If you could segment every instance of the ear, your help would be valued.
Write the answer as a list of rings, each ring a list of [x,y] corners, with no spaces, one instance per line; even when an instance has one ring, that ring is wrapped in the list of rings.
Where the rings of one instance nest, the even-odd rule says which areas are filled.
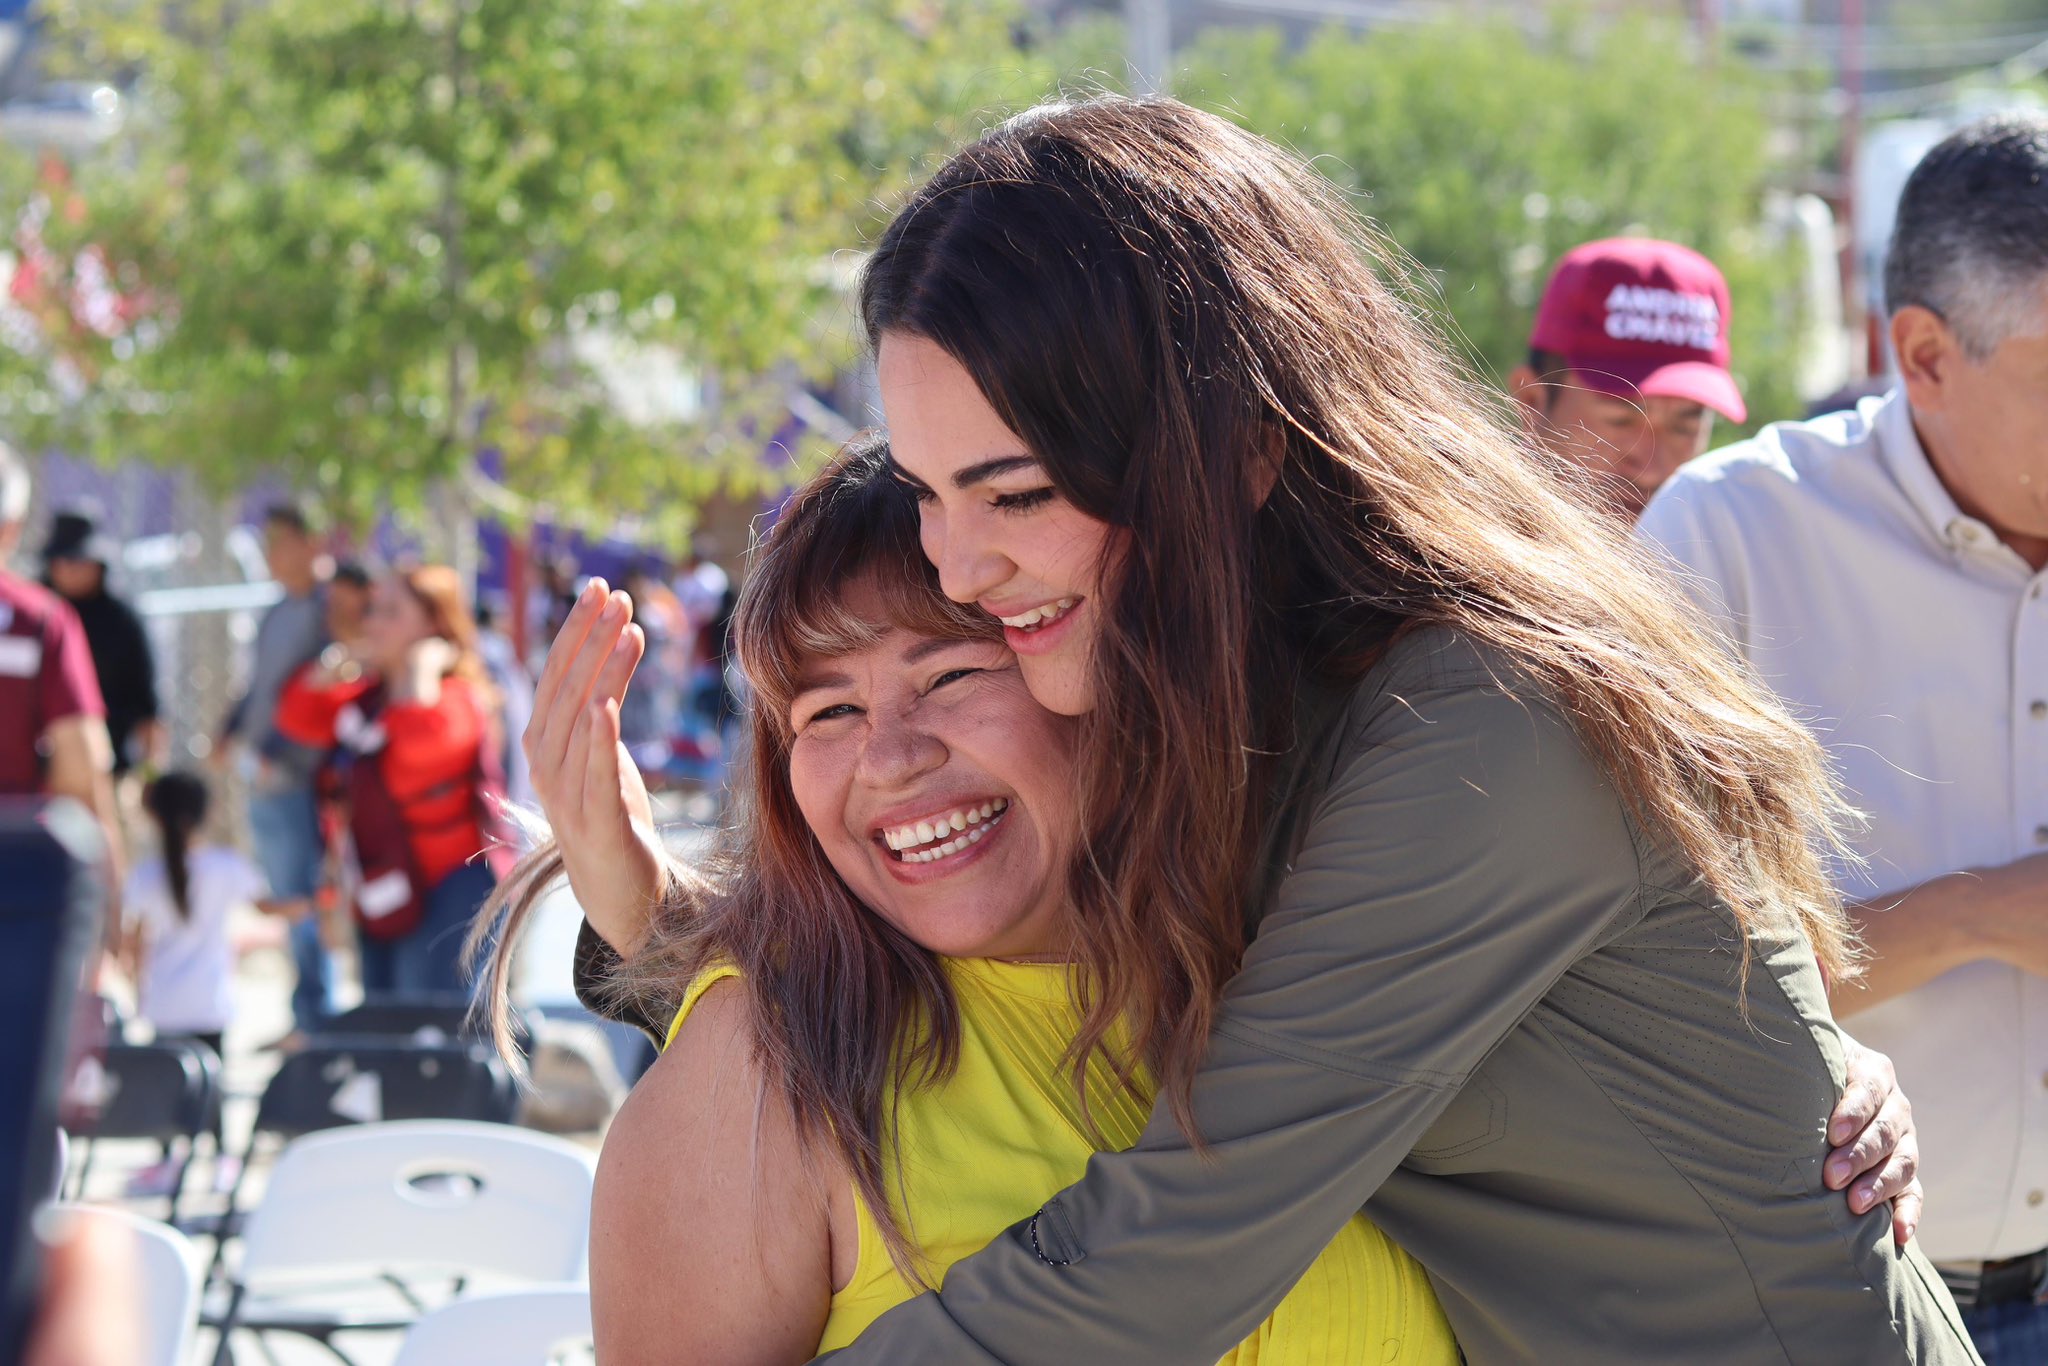
[[[1277,430],[1269,430],[1266,439],[1254,453],[1250,466],[1251,490],[1254,508],[1263,508],[1269,499],[1284,467],[1286,446],[1285,437]]]
[[[1530,366],[1525,363],[1514,366],[1506,376],[1508,391],[1515,400],[1525,428],[1533,435],[1537,430],[1537,424],[1545,415],[1547,407],[1547,386]]]
[[[1920,411],[1939,412],[1948,404],[1957,368],[1967,362],[1960,344],[1949,325],[1933,311],[1916,304],[1901,307],[1889,320],[1889,335],[1910,405]]]

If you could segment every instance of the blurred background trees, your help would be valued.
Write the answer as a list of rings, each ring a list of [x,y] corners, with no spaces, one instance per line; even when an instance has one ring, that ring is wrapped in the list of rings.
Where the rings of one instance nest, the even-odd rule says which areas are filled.
[[[933,160],[990,120],[1058,91],[1127,84],[1129,35],[1119,9],[1053,0],[53,0],[39,21],[46,75],[88,77],[124,113],[114,134],[60,159],[21,141],[0,157],[0,188],[17,214],[15,283],[0,314],[0,422],[17,441],[198,469],[223,488],[266,477],[324,497],[347,515],[434,503],[563,517],[629,512],[673,545],[706,497],[772,491],[846,428],[871,420],[847,300],[862,247]],[[1638,231],[1686,241],[1722,264],[1734,288],[1736,359],[1757,421],[1799,414],[1817,355],[1857,344],[1811,307],[1817,250],[1785,214],[1793,191],[1840,197],[1844,44],[1837,0],[1742,4],[1715,29],[1688,5],[1357,4],[1325,19],[1262,15],[1247,0],[1231,23],[1182,23],[1168,86],[1310,156],[1411,254],[1479,369],[1496,376],[1519,358],[1543,276],[1565,248],[1594,236]],[[1875,35],[1860,49],[1870,99],[1913,110],[1977,82],[2026,81],[2048,0],[1867,0]]]

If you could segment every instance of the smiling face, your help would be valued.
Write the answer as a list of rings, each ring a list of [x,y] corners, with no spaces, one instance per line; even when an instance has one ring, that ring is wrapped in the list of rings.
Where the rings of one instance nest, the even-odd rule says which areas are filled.
[[[403,670],[410,647],[436,633],[432,619],[418,599],[398,577],[381,578],[375,585],[362,624],[362,650],[368,661],[388,678]]]
[[[895,466],[913,485],[919,503],[921,542],[948,598],[977,605],[1001,620],[1031,695],[1052,711],[1073,716],[1089,710],[1094,693],[1093,649],[1099,629],[1101,571],[1113,538],[1109,525],[1081,512],[1053,487],[1045,470],[986,400],[970,373],[937,344],[909,334],[887,333],[879,344],[878,373]]]
[[[1066,904],[1065,874],[1075,840],[1073,809],[1073,724],[1033,702],[1010,651],[995,641],[938,638],[891,626],[871,644],[807,663],[790,706],[789,779],[799,809],[832,866],[861,902],[917,943],[938,954],[966,957],[1022,957],[1059,952]],[[879,611],[878,595],[856,593],[850,601],[858,611],[864,597]]]

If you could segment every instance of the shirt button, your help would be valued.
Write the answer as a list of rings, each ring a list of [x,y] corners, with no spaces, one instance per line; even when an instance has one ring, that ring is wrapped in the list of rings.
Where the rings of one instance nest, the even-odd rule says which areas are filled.
[[[2034,833],[2034,842],[2038,845],[2048,846],[2048,825],[2036,826]]]
[[[2041,700],[2037,699],[2031,703],[2029,708],[2031,716],[2036,719],[2048,718],[2048,700]]]
[[[2044,1195],[2043,1191],[2037,1189],[2027,1192],[2026,1201],[2029,1207],[2038,1207],[2043,1203],[2044,1199],[2048,1199],[2048,1195]]]

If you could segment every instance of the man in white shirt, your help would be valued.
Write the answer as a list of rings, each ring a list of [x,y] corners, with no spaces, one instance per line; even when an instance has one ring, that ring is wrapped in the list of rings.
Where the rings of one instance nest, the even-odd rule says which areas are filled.
[[[1816,728],[1869,825],[1851,837],[1866,865],[1840,871],[1872,952],[1866,978],[1836,986],[1833,1006],[1868,1044],[1889,1053],[1914,1100],[1927,1202],[1921,1242],[1949,1279],[1987,1363],[2048,1361],[2048,1001],[2048,118],[1983,120],[1932,149],[1905,186],[1886,271],[1889,333],[1901,374],[1893,394],[1811,422],[1780,425],[1681,469],[1646,508],[1639,531],[1689,570],[1688,583],[1761,676]]]

